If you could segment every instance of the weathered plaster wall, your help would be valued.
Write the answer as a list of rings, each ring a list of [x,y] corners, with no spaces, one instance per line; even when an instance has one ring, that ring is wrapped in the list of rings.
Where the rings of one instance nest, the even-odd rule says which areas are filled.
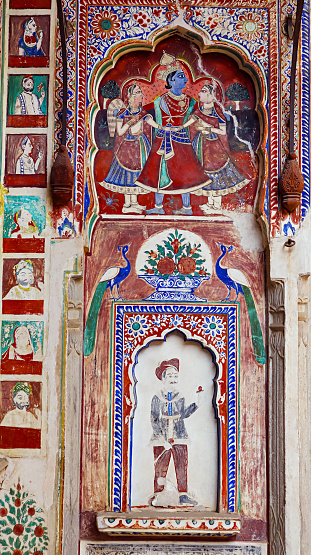
[[[309,345],[310,261],[309,173],[310,162],[309,119],[309,8],[306,2],[303,16],[296,113],[296,145],[305,182],[300,208],[291,214],[279,207],[277,185],[279,170],[287,152],[287,129],[291,43],[281,32],[281,25],[294,6],[288,1],[233,6],[177,5],[108,5],[70,0],[62,5],[67,20],[68,84],[67,145],[76,176],[72,203],[53,209],[49,180],[53,156],[60,139],[61,93],[61,59],[55,2],[11,0],[1,6],[1,76],[2,114],[1,211],[2,231],[0,276],[2,299],[16,283],[12,270],[19,260],[30,260],[35,279],[30,299],[22,291],[20,300],[4,299],[1,305],[1,420],[12,409],[12,388],[21,382],[31,404],[26,414],[42,415],[42,425],[25,432],[25,426],[0,426],[0,539],[3,553],[79,553],[93,554],[184,551],[211,553],[266,554],[269,528],[271,554],[309,555],[311,547],[310,528],[308,524],[310,457],[310,390]],[[96,512],[111,510],[111,408],[113,404],[111,308],[116,306],[106,290],[99,312],[94,351],[83,361],[83,330],[100,277],[111,267],[126,265],[117,246],[129,244],[130,273],[120,286],[120,295],[129,303],[142,301],[154,290],[137,275],[136,258],[150,236],[171,229],[197,234],[210,250],[211,277],[194,291],[205,302],[219,304],[229,292],[215,271],[221,245],[234,247],[223,260],[223,266],[242,272],[252,293],[270,363],[265,366],[255,361],[248,309],[242,293],[238,298],[240,334],[238,396],[239,448],[237,474],[237,513],[241,520],[241,533],[219,544],[207,537],[187,550],[182,537],[172,544],[149,542],[166,536],[148,536],[148,545],[134,538],[124,530],[111,546],[112,537],[96,528]],[[229,108],[224,92],[238,77],[251,94],[244,106],[253,114],[253,149],[258,149],[255,167],[249,147],[237,152],[233,134],[229,140],[231,159],[249,182],[244,188],[223,196],[222,203],[200,209],[208,200],[191,194],[191,214],[173,214],[182,207],[181,196],[165,194],[163,214],[125,213],[123,188],[115,189],[103,186],[113,157],[113,140],[107,149],[100,134],[107,100],[101,92],[108,79],[116,81],[126,105],[128,85],[141,85],[148,105],[165,90],[156,75],[163,49],[176,55],[189,81],[186,91],[197,99],[205,80],[217,79],[218,99]],[[30,334],[37,356],[14,361],[13,327],[42,328],[42,357],[38,351],[39,337]],[[36,98],[46,91],[41,114],[14,113],[22,79],[32,74]],[[43,31],[42,52],[39,56],[21,56],[19,42],[24,32],[21,26],[31,15],[38,27],[35,42]],[[154,191],[140,191],[139,204],[154,209]],[[21,159],[27,136],[33,148],[22,164]],[[285,247],[286,236],[294,236],[295,246]],[[24,174],[20,165],[30,164],[30,173]],[[22,523],[19,510],[24,510],[28,520]],[[126,50],[125,57],[118,54],[120,43]]]

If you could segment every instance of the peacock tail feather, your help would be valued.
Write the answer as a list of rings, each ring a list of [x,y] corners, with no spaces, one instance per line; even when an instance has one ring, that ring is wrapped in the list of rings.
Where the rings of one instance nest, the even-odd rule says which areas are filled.
[[[241,285],[243,290],[244,295],[248,311],[249,318],[251,329],[253,350],[256,361],[261,365],[265,364],[266,360],[265,354],[265,350],[261,328],[258,318],[256,309],[255,305],[251,291],[248,286]]]
[[[103,296],[107,287],[107,280],[99,283],[97,287],[93,296],[86,323],[85,327],[84,336],[84,356],[89,356],[92,352],[95,346],[96,332],[99,312]]]

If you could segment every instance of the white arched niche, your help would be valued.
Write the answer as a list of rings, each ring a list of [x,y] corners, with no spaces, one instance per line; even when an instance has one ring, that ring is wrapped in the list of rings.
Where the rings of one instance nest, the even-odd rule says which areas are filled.
[[[150,440],[153,432],[150,415],[152,397],[161,392],[161,383],[155,374],[155,370],[162,361],[174,358],[179,358],[179,377],[178,390],[185,399],[187,406],[197,401],[199,385],[204,391],[199,394],[200,400],[198,409],[189,417],[184,420],[188,436],[188,495],[199,504],[193,508],[216,511],[217,503],[218,461],[218,443],[217,422],[213,405],[214,387],[214,379],[216,375],[216,367],[213,362],[211,353],[194,340],[185,340],[183,333],[176,331],[168,334],[164,340],[154,341],[138,353],[137,360],[134,370],[136,401],[137,405],[134,413],[131,445],[130,500],[131,509],[147,507],[154,493],[154,466],[153,445]],[[174,496],[178,499],[177,483],[174,463],[171,455],[167,476],[170,483],[168,487],[173,488],[172,501],[174,505]],[[175,506],[179,508],[178,500]]]

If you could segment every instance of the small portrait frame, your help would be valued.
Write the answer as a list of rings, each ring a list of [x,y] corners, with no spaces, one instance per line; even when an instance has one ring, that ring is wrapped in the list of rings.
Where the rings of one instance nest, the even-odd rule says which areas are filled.
[[[17,456],[20,449],[25,449],[30,452],[35,450],[39,452],[41,448],[42,416],[42,382],[29,380],[20,379],[16,377],[14,380],[0,380],[0,387],[1,406],[0,425],[0,446],[2,450],[13,450]],[[28,396],[28,407],[25,412],[22,407],[27,401]],[[19,399],[14,396],[20,394],[24,397]]]
[[[44,306],[44,258],[26,258],[8,258],[4,259],[3,266],[2,310],[3,314],[15,314],[19,315],[30,314],[43,314]]]
[[[24,74],[10,74],[8,77],[8,96],[7,125],[10,127],[37,127],[42,128],[48,126],[48,110],[47,103],[49,87],[49,75],[28,73]],[[32,91],[32,96],[30,97],[23,94],[26,91]]]
[[[36,67],[48,67],[49,63],[50,24],[50,16],[46,15],[11,15],[9,26],[9,67],[23,67],[27,68]]]
[[[5,183],[7,188],[26,187],[46,188],[47,184],[46,162],[47,146],[47,136],[43,134],[24,133],[22,134],[8,134],[6,138],[6,168]]]

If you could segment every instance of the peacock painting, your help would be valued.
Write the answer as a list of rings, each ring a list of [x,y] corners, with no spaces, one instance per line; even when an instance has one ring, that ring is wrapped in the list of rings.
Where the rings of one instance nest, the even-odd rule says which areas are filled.
[[[232,289],[236,293],[235,302],[240,294],[244,296],[247,308],[251,329],[253,351],[256,360],[260,365],[265,364],[265,351],[261,327],[259,322],[257,313],[249,282],[243,272],[235,268],[225,267],[222,262],[227,253],[233,252],[233,247],[231,244],[229,247],[217,242],[221,249],[221,255],[218,257],[215,268],[216,274],[219,280],[226,285],[228,292],[227,297],[223,301],[229,300],[231,291]]]
[[[109,287],[113,301],[122,299],[119,293],[119,285],[129,276],[131,269],[131,265],[126,255],[128,252],[130,244],[122,246],[118,246],[118,251],[120,251],[126,263],[126,266],[112,266],[107,269],[102,276],[97,286],[93,296],[87,318],[84,335],[84,355],[89,356],[92,352],[95,345],[96,333],[99,311],[104,294],[107,288]],[[113,296],[115,292],[118,296]]]

